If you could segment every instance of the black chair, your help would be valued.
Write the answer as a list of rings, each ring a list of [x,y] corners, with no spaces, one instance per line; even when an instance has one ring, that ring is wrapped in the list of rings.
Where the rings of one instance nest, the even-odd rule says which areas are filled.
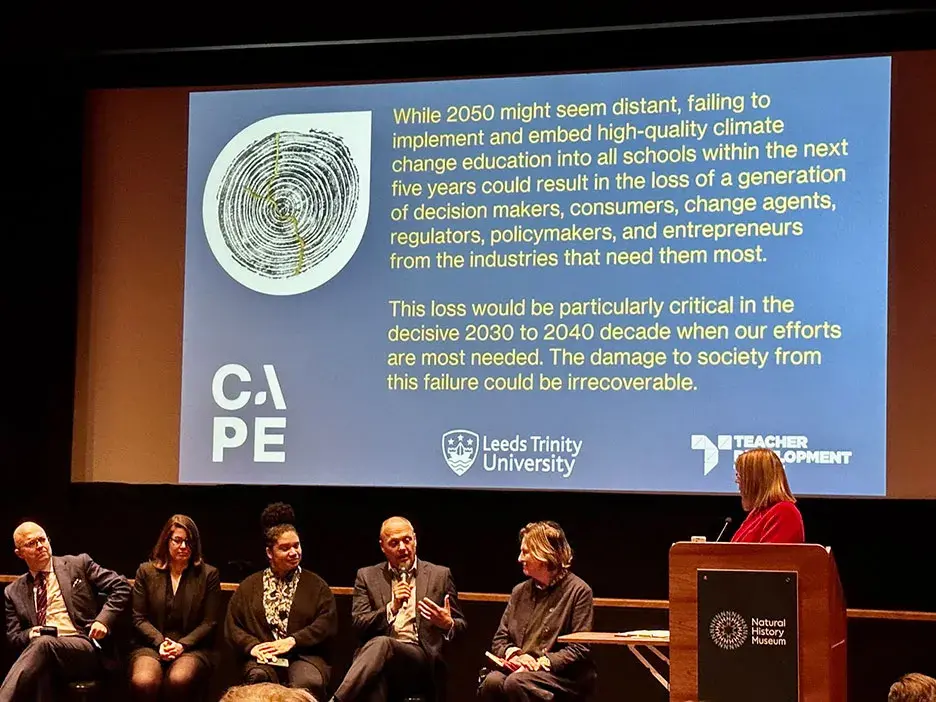
[[[484,681],[487,676],[492,670],[487,667],[480,667],[478,674],[476,692],[480,693],[481,688]]]
[[[101,685],[98,680],[82,680],[80,681],[73,681],[67,684],[67,696],[68,702],[95,702],[100,699]]]

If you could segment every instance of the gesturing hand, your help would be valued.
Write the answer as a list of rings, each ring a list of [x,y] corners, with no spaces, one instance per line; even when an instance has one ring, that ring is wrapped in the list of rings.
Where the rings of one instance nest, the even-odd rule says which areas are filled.
[[[441,607],[428,598],[423,598],[418,604],[419,614],[438,627],[447,630],[451,628],[453,624],[449,595],[445,595],[443,603]]]

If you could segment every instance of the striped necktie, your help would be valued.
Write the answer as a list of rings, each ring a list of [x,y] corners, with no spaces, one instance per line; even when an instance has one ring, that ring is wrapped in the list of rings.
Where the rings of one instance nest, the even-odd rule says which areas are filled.
[[[36,603],[37,617],[39,626],[44,626],[46,622],[48,603],[47,593],[46,572],[41,571],[36,574]]]

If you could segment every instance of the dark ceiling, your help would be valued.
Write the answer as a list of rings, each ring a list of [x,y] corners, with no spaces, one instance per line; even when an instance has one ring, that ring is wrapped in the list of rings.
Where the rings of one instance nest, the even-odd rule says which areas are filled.
[[[233,2],[217,7],[194,3],[180,7],[159,3],[114,5],[81,3],[61,9],[41,3],[28,3],[5,10],[2,16],[7,36],[2,49],[13,59],[39,54],[79,54],[113,50],[227,46],[249,44],[333,41],[573,29],[604,26],[639,25],[679,22],[716,22],[744,18],[758,18],[850,12],[893,12],[897,8],[933,8],[936,1],[920,3],[856,2],[792,2],[761,1],[743,4],[735,2],[674,2],[620,3],[579,1],[550,7],[544,3],[348,3],[338,6],[323,3],[270,5]]]

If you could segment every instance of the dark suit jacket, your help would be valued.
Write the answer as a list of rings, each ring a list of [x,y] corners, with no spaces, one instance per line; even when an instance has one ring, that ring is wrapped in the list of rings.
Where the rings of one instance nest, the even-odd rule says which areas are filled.
[[[179,605],[182,616],[182,637],[178,640],[187,650],[210,649],[214,642],[214,633],[221,614],[222,604],[219,573],[217,569],[207,564],[189,567],[182,577],[174,599]],[[136,633],[136,645],[157,649],[164,640],[166,616],[166,602],[167,582],[170,576],[168,569],[158,569],[151,561],[140,564],[137,571],[132,593],[133,622]]]
[[[287,633],[296,639],[296,645],[286,657],[291,659],[300,658],[316,666],[322,674],[326,685],[330,676],[331,645],[338,629],[337,609],[334,597],[329,587],[322,578],[308,570],[302,570],[287,622]],[[273,633],[266,619],[263,606],[263,570],[249,576],[240,584],[230,601],[225,622],[225,636],[243,662],[250,659],[250,651],[256,644],[273,641]]]
[[[375,636],[391,634],[386,612],[387,605],[392,599],[392,579],[389,564],[385,563],[363,568],[357,572],[352,601],[352,625],[362,644]],[[467,624],[459,604],[458,595],[451,572],[448,568],[418,559],[415,582],[417,601],[427,597],[439,605],[443,605],[445,595],[449,596],[454,626],[453,637],[466,629]],[[419,643],[434,664],[442,663],[442,655],[447,633],[422,617],[417,610],[417,628]]]
[[[111,634],[115,631],[120,616],[126,609],[130,599],[130,586],[126,578],[95,563],[87,553],[76,556],[52,556],[52,566],[59,584],[65,605],[73,624],[81,635],[87,636],[93,622],[98,621],[105,625]],[[29,630],[38,624],[34,595],[34,579],[30,573],[26,573],[9,585],[4,592],[7,638],[12,647],[18,650],[24,649],[29,642]],[[114,662],[114,636],[109,635],[100,641],[106,661]],[[101,594],[107,597],[102,608],[98,598]]]

